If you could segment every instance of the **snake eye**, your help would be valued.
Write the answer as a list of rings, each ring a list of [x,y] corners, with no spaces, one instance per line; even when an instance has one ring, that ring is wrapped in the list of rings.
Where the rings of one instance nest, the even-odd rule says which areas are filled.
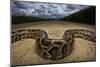
[[[51,44],[51,40],[49,39],[44,38],[44,39],[41,40],[41,43],[45,46],[49,46]]]

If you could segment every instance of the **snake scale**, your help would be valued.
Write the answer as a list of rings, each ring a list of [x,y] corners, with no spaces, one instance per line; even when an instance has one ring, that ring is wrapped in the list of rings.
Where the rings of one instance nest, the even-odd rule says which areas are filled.
[[[49,38],[47,32],[43,30],[39,29],[19,29],[21,30],[12,31],[12,43],[25,39],[35,39],[36,41],[35,47],[36,47],[35,49],[37,54],[43,58],[45,59],[56,60],[61,59],[67,56],[71,53],[72,47],[74,40],[74,38],[82,38],[89,41],[94,42],[96,41],[96,36],[95,32],[89,30],[81,29],[70,29],[65,31],[63,37],[60,39],[53,39]]]

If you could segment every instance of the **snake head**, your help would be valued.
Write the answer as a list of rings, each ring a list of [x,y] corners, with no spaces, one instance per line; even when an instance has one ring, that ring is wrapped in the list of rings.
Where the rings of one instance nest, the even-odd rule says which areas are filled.
[[[70,43],[69,43],[62,39],[53,39],[45,38],[41,40],[41,43],[39,43],[37,50],[39,50],[38,53],[41,57],[45,59],[56,60],[61,59],[67,56],[70,52]],[[42,54],[41,55],[41,53],[42,53]]]

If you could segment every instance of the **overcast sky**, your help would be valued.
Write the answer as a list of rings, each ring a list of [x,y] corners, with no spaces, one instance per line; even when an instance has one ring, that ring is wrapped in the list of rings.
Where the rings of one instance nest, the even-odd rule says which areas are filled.
[[[17,16],[15,15],[20,16],[30,16],[44,18],[54,19],[58,19],[69,15],[73,13],[77,12],[84,9],[88,8],[90,6],[85,5],[81,5],[69,4],[61,4],[47,3],[34,2],[24,1],[12,1],[11,4],[12,15],[13,15]]]

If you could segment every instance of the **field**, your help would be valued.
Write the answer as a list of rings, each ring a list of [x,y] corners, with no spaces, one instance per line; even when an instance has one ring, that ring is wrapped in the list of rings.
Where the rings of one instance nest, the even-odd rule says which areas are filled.
[[[96,59],[96,44],[92,42],[90,42],[86,40],[80,38],[76,38],[74,44],[72,53],[66,57],[62,59],[58,60],[50,60],[44,59],[39,56],[36,54],[34,49],[35,47],[34,48],[35,44],[35,40],[31,39],[27,39],[13,43],[12,45],[11,43],[11,63],[17,65],[22,65],[37,64],[55,63],[71,62],[90,61],[95,61]],[[12,24],[12,30],[21,29],[26,28],[26,29],[30,28],[35,29],[42,29],[46,31],[47,31],[48,34],[50,38],[58,39],[62,37],[65,30],[70,29],[86,29],[91,30],[95,32],[95,26],[93,25],[85,24],[74,22],[60,21],[56,21],[56,20],[54,21],[46,21],[34,22],[19,24]]]

